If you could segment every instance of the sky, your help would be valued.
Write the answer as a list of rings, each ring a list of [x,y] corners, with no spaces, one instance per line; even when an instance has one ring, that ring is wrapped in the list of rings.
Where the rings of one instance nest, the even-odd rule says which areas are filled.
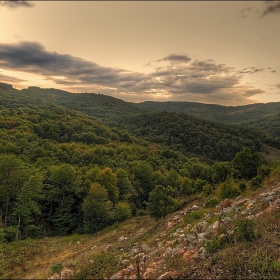
[[[86,92],[100,93],[133,102],[152,101],[186,101],[233,106],[257,103],[280,102],[280,1],[0,1],[0,81],[11,84],[18,89],[34,86],[60,89],[75,93]]]

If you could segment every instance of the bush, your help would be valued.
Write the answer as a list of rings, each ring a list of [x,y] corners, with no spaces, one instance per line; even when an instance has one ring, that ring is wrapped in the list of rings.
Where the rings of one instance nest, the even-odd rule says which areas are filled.
[[[243,241],[248,242],[253,241],[256,237],[254,231],[254,224],[252,220],[244,219],[240,220],[239,219],[236,223],[236,227],[237,225],[235,232],[236,239],[239,241]]]
[[[211,199],[207,201],[206,200],[205,207],[206,208],[212,208],[216,206],[219,202],[216,198],[212,198],[214,199]]]
[[[202,218],[203,214],[203,211],[199,210],[195,210],[197,211],[194,211],[186,215],[185,220],[186,223],[190,223],[201,218]]]
[[[211,241],[207,242],[206,249],[207,252],[210,253],[214,253],[219,249],[222,247],[221,241],[220,241],[218,237],[216,237]]]
[[[51,271],[51,275],[52,274],[58,273],[59,274],[62,270],[63,267],[61,263],[54,263],[56,264],[52,264],[50,267]]]
[[[258,174],[258,176],[254,177],[251,182],[251,189],[255,190],[260,187],[263,181],[262,176],[261,178]]]
[[[225,182],[219,187],[218,191],[218,195],[221,200],[227,198],[234,198],[240,195],[240,191],[233,183],[229,182]]]
[[[242,182],[239,184],[239,188],[241,192],[245,191],[245,190],[247,187],[247,185],[243,182]]]

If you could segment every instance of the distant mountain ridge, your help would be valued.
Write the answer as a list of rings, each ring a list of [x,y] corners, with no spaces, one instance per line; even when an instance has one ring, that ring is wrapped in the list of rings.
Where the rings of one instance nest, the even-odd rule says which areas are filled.
[[[275,115],[280,112],[280,102],[260,103],[251,104],[247,105],[233,106],[226,106],[215,104],[208,104],[193,102],[181,101],[183,102],[171,101],[162,102],[148,101],[138,103],[133,103],[137,108],[145,110],[154,111],[163,111],[179,113],[183,113],[188,115],[195,116],[199,118],[211,121],[229,124],[246,124],[253,120],[258,120],[266,117],[270,117]]]
[[[226,106],[215,104],[207,104],[195,102],[179,101],[169,101],[163,102],[147,101],[139,103],[128,102],[114,97],[97,93],[72,93],[65,91],[52,88],[45,89],[35,86],[31,86],[26,89],[19,90],[15,89],[10,84],[0,83],[0,106],[7,108],[14,108],[24,105],[43,105],[52,106],[53,104],[84,113],[90,116],[101,118],[109,125],[118,126],[119,122],[124,118],[149,111],[156,112],[160,112],[164,111],[178,114],[181,113],[201,119],[216,123],[243,125],[258,130],[262,130],[279,137],[280,135],[280,102],[260,103],[237,106]]]

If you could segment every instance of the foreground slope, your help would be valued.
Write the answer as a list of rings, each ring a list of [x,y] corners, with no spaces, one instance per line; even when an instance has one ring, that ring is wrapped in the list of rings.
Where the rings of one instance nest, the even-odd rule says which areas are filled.
[[[127,221],[106,229],[94,236],[84,235],[76,235],[60,238],[46,238],[35,241],[29,240],[23,241],[17,246],[13,244],[6,244],[2,247],[1,254],[6,256],[0,266],[3,278],[45,279],[53,275],[53,279],[66,279],[66,274],[74,279],[215,279],[234,279],[238,278],[247,279],[278,279],[280,270],[279,247],[280,185],[277,178],[279,175],[278,171],[268,178],[262,188],[244,195],[235,199],[221,201],[223,208],[219,204],[215,207],[210,206],[206,203],[214,199],[194,196],[185,207],[161,220],[155,221],[146,216],[133,218]]]

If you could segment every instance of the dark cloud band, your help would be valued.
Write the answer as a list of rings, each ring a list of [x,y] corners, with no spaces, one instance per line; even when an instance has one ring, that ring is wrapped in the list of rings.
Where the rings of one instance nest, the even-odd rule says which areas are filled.
[[[6,7],[14,9],[14,8],[18,8],[25,7],[29,8],[34,6],[34,4],[29,1],[24,1],[14,0],[12,1],[0,1],[0,7]]]
[[[172,54],[153,62],[160,65],[163,61],[167,65],[159,67],[155,67],[153,72],[146,74],[129,71],[118,68],[103,67],[93,62],[88,61],[66,54],[62,54],[47,51],[42,45],[36,42],[21,42],[16,44],[0,44],[0,68],[15,71],[21,71],[39,75],[57,84],[65,87],[70,90],[76,88],[100,92],[106,94],[120,94],[133,97],[138,96],[140,101],[143,98],[148,99],[152,99],[157,95],[168,96],[170,100],[191,100],[192,98],[198,100],[214,100],[215,96],[227,100],[238,100],[238,102],[248,103],[247,98],[261,92],[260,90],[240,85],[242,76],[234,69],[223,64],[218,64],[211,60],[204,61],[192,58],[183,54]],[[250,69],[250,72],[256,72],[260,69]]]

